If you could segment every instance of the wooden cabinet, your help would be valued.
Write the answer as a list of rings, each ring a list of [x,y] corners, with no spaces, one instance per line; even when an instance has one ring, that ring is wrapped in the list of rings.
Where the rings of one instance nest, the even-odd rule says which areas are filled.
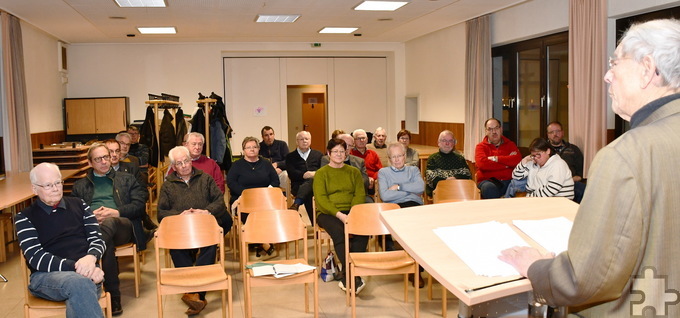
[[[127,129],[129,108],[129,101],[128,97],[111,97],[109,98],[79,98],[73,99],[69,98],[64,100],[64,104],[66,131],[67,135],[90,134],[109,134],[116,133]]]

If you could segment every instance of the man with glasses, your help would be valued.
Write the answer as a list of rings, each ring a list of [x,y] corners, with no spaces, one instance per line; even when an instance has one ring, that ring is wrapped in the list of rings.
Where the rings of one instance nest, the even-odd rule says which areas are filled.
[[[101,235],[97,221],[88,206],[81,199],[70,197],[63,197],[63,183],[58,166],[51,163],[41,163],[32,169],[29,175],[33,191],[38,197],[29,207],[16,215],[15,223],[21,250],[31,271],[29,289],[34,296],[55,301],[66,301],[66,317],[103,317],[102,310],[98,302],[101,292],[101,283],[104,278],[104,272],[97,266],[97,262],[102,256],[106,247]]]
[[[213,178],[221,192],[225,193],[225,185],[224,176],[218,164],[212,159],[202,154],[203,148],[205,144],[205,138],[201,133],[195,132],[190,132],[184,136],[183,146],[189,150],[192,162],[192,166],[197,169],[201,170],[209,175]],[[168,170],[168,175],[176,170],[172,167]]]
[[[150,155],[150,151],[148,146],[140,143],[140,135],[139,128],[133,125],[129,125],[127,129],[127,133],[129,134],[131,139],[128,154],[137,157],[139,160],[140,167],[144,172],[148,166],[148,163]]]
[[[300,205],[304,204],[311,221],[314,212],[312,208],[313,184],[314,176],[316,172],[321,166],[321,159],[323,155],[320,151],[316,150],[310,148],[311,144],[311,134],[306,131],[301,131],[296,134],[296,139],[297,149],[289,153],[286,157],[286,168],[288,172],[288,176],[291,182],[291,191],[296,197],[290,209],[298,210]]]
[[[502,126],[499,120],[495,118],[488,118],[485,123],[486,135],[482,141],[476,145],[475,154],[476,178],[481,194],[482,199],[499,198],[505,194],[512,178],[512,171],[522,158],[521,154],[515,143],[502,135]]]
[[[547,127],[547,137],[556,154],[558,154],[568,165],[571,172],[574,183],[574,190],[575,194],[574,199],[579,204],[585,190],[585,183],[581,182],[583,179],[583,167],[584,157],[580,149],[575,145],[570,143],[563,139],[564,135],[561,122],[553,121]]]
[[[426,186],[426,195],[431,196],[439,181],[450,179],[471,179],[471,173],[464,157],[455,151],[455,147],[457,143],[453,133],[449,130],[444,130],[439,135],[438,141],[439,151],[433,154],[428,157],[426,173],[425,172]]]
[[[139,158],[129,153],[130,148],[132,143],[132,137],[126,132],[121,132],[116,135],[115,139],[119,142],[120,146],[120,161],[125,162],[130,162],[137,165],[138,167],[141,166],[141,162]]]
[[[104,252],[102,259],[102,265],[105,275],[104,287],[112,294],[112,309],[115,315],[119,315],[123,312],[119,287],[118,264],[115,255],[115,246],[134,242],[140,251],[146,249],[147,237],[142,224],[142,220],[146,214],[145,209],[148,193],[137,181],[134,176],[127,173],[118,173],[111,166],[111,156],[108,148],[102,143],[94,143],[88,150],[88,161],[91,167],[85,177],[76,181],[73,187],[72,195],[81,199],[90,206],[91,210],[99,223],[103,238],[109,248]]]
[[[378,177],[378,172],[383,166],[378,154],[374,151],[367,148],[367,142],[368,140],[366,132],[362,129],[357,129],[351,134],[354,138],[355,146],[351,151],[351,154],[360,158],[364,159],[365,164],[368,176],[369,176],[369,190],[366,194],[373,195],[375,191],[375,182]]]
[[[387,167],[389,164],[387,149],[386,139],[387,137],[385,128],[379,127],[375,131],[373,135],[373,139],[371,144],[367,144],[367,148],[376,152],[380,159],[383,167]]]
[[[103,142],[106,146],[109,151],[111,158],[111,167],[116,171],[128,173],[135,177],[142,187],[146,188],[147,183],[147,179],[143,177],[139,167],[130,162],[120,162],[120,144],[114,139],[108,139]]]

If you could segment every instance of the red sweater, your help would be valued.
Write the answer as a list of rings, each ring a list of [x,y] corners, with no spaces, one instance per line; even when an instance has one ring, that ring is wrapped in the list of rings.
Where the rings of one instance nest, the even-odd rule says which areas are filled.
[[[514,142],[501,135],[502,143],[497,147],[490,143],[487,136],[480,143],[476,145],[475,154],[476,178],[478,183],[493,177],[499,180],[508,180],[512,179],[512,172],[516,165],[521,161],[522,157],[519,150]],[[487,158],[491,156],[497,156],[498,160],[497,162]]]
[[[378,171],[383,167],[379,155],[375,151],[368,149],[363,154],[355,148],[351,150],[351,154],[364,159],[367,175],[377,181],[378,175]]]

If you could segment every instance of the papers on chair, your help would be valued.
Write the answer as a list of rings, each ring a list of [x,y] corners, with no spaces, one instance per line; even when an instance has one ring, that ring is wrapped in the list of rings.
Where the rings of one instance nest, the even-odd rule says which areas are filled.
[[[514,220],[513,224],[532,239],[547,250],[556,254],[556,255],[567,250],[569,237],[573,223],[564,217],[558,217],[541,220]]]
[[[286,277],[287,276],[312,270],[314,270],[316,267],[300,263],[294,264],[280,264],[258,263],[246,266],[249,268],[252,268],[254,277],[272,275],[276,278]]]
[[[529,246],[508,224],[505,224],[495,221],[483,223],[437,228],[433,230],[445,243],[449,247],[460,257],[463,262],[471,268],[476,275],[487,276],[510,276],[519,274],[512,266],[498,259],[502,250],[516,246]]]

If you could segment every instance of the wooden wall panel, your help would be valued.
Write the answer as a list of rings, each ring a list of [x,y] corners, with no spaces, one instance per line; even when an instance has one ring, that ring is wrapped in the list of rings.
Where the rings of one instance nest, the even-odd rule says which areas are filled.
[[[452,131],[457,141],[456,149],[463,152],[465,143],[464,136],[464,124],[462,123],[424,122],[426,121],[419,121],[419,133],[417,134],[412,133],[411,144],[417,144],[437,147],[439,133],[442,131],[447,129]],[[390,140],[396,139],[396,131],[392,136],[388,136]],[[403,120],[400,125],[402,129],[406,126]]]
[[[48,145],[54,143],[60,143],[66,141],[66,134],[64,130],[56,131],[37,133],[31,134],[31,141],[33,149],[39,148],[39,144]]]

